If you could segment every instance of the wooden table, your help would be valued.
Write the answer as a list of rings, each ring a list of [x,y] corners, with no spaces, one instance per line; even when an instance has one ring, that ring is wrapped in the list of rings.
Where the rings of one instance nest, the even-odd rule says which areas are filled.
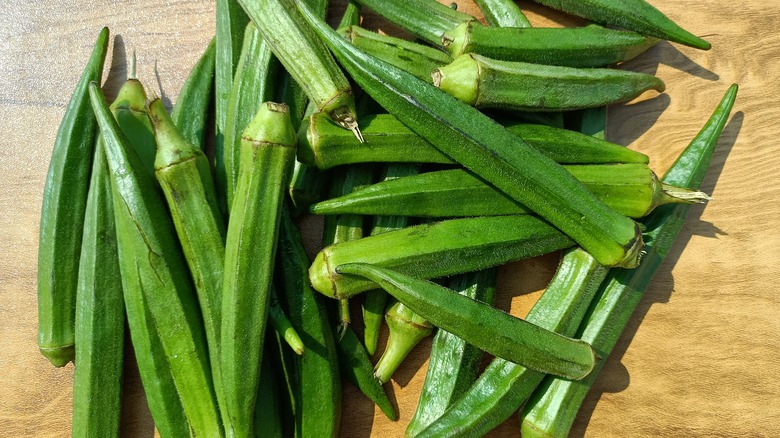
[[[712,42],[713,49],[706,52],[662,42],[625,68],[657,75],[667,83],[667,93],[610,109],[608,138],[651,155],[651,167],[662,174],[699,129],[730,83],[740,83],[740,94],[703,187],[714,199],[709,205],[693,207],[681,233],[590,394],[573,429],[572,436],[767,436],[780,436],[780,348],[780,300],[776,285],[780,277],[780,183],[776,182],[780,161],[778,145],[780,35],[774,30],[780,20],[780,3],[776,0],[747,0],[743,2],[653,0],[653,4],[688,29]],[[209,0],[111,2],[72,0],[45,3],[6,0],[0,13],[0,173],[4,180],[0,195],[0,436],[68,436],[70,428],[73,365],[56,370],[38,353],[36,343],[36,258],[41,197],[53,139],[68,99],[100,26],[109,26],[114,36],[105,86],[110,98],[127,75],[125,58],[133,48],[138,54],[139,78],[172,105],[187,74],[214,32],[214,2]],[[391,424],[351,386],[346,386],[342,436],[401,436],[414,409],[425,372],[429,342],[418,348],[389,387],[401,411],[401,420]],[[502,268],[497,304],[523,316],[539,295],[555,269],[556,256],[548,256]],[[131,367],[124,395],[126,408],[122,426],[125,436],[152,436],[152,427],[136,373]],[[524,1],[519,3],[537,25],[581,23]],[[516,417],[494,432],[494,436],[517,435]],[[315,242],[316,222],[305,222],[310,241]],[[473,4],[461,0],[462,10],[475,12]],[[552,19],[539,18],[538,11]]]

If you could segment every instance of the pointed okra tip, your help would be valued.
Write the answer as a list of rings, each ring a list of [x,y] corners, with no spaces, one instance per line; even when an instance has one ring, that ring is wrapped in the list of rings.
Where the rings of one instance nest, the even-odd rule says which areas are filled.
[[[51,348],[40,347],[39,349],[42,355],[47,358],[52,365],[59,368],[64,366],[75,359],[75,345],[69,345],[67,346],[63,346]]]

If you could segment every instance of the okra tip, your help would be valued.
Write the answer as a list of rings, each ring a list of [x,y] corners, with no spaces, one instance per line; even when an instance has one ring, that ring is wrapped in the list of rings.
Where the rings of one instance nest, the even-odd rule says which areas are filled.
[[[61,346],[49,348],[41,347],[39,349],[42,355],[47,358],[52,365],[59,368],[64,366],[75,359],[75,347],[72,343],[71,345]]]
[[[632,269],[638,266],[644,253],[644,242],[642,238],[642,232],[639,224],[635,222],[635,236],[625,247],[626,249],[624,258],[612,266],[616,267]]]

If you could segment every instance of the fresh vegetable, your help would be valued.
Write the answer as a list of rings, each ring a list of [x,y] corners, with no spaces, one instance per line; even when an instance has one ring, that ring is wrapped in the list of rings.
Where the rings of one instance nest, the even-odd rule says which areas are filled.
[[[191,71],[180,92],[179,97],[171,113],[171,117],[174,124],[188,141],[203,150],[206,139],[207,124],[210,104],[214,101],[214,76],[216,49],[216,39],[212,38],[207,48]]]
[[[396,301],[388,307],[385,317],[389,330],[389,337],[386,347],[375,368],[374,375],[382,384],[388,382],[397,368],[417,344],[433,333],[434,327],[428,321],[400,302]]]
[[[483,15],[489,25],[499,27],[517,27],[515,28],[531,27],[531,24],[513,0],[475,0]]]

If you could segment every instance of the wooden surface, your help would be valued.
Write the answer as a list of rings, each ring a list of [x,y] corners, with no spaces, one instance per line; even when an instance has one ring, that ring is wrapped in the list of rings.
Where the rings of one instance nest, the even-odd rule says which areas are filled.
[[[742,87],[703,188],[715,198],[708,206],[694,206],[681,233],[600,376],[573,429],[572,436],[700,436],[780,436],[780,348],[780,299],[778,295],[780,234],[778,119],[780,36],[774,29],[780,18],[780,1],[748,0],[743,2],[654,0],[650,2],[714,46],[706,52],[663,42],[625,68],[657,75],[667,83],[666,94],[610,109],[608,138],[651,155],[651,167],[662,174],[698,130],[729,85],[735,81]],[[6,0],[0,10],[0,173],[4,181],[0,193],[0,436],[66,436],[70,432],[72,365],[56,370],[38,353],[36,343],[36,264],[41,198],[52,142],[67,102],[100,26],[109,26],[114,36],[107,77],[109,98],[126,76],[126,54],[137,49],[140,80],[165,98],[168,106],[175,102],[183,80],[214,32],[214,0],[166,2],[143,0],[123,2],[68,0],[42,3]],[[390,388],[401,411],[401,421],[390,423],[352,387],[346,387],[342,435],[346,437],[401,436],[414,409],[426,369],[427,341],[397,374]],[[520,316],[527,312],[554,271],[557,258],[550,256],[502,268],[498,304]],[[153,433],[136,373],[130,368],[125,392],[124,435],[146,437]],[[517,436],[517,419],[513,417],[492,436]],[[315,241],[316,221],[305,222],[310,240]],[[540,7],[521,1],[521,8],[548,14]],[[578,23],[568,18],[553,18],[558,23]],[[472,3],[460,1],[467,11],[474,11]],[[550,23],[532,13],[536,24]]]

